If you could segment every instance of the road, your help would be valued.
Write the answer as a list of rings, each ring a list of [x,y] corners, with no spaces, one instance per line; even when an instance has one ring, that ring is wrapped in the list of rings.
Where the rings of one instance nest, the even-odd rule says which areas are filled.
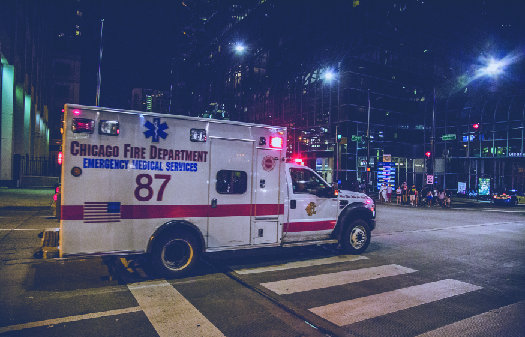
[[[499,208],[489,206],[481,208],[413,208],[405,206],[378,205],[378,225],[367,252],[360,256],[344,255],[331,246],[319,246],[207,254],[190,277],[172,280],[158,278],[141,257],[36,260],[32,256],[39,243],[38,232],[45,228],[59,226],[49,210],[9,210],[0,212],[0,336],[15,336],[303,336],[525,336],[525,238],[525,207]]]

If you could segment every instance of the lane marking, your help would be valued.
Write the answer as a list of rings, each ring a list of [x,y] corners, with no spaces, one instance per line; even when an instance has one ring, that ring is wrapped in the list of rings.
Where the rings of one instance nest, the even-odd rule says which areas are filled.
[[[13,229],[0,229],[0,231],[31,231],[38,230],[42,231],[42,229],[20,229],[17,228]]]
[[[478,286],[455,280],[448,279],[416,286],[409,287],[356,299],[309,309],[313,313],[339,326],[344,326],[372,318],[407,309],[465,293],[478,290],[482,288]]]
[[[522,333],[525,326],[523,319],[525,316],[525,301],[521,301],[513,304],[486,312],[439,328],[420,335],[418,337],[458,336],[498,336],[513,335],[518,336]]]
[[[368,259],[368,258],[363,256],[347,255],[342,256],[336,256],[328,258],[292,262],[284,264],[257,268],[250,269],[246,269],[234,270],[238,274],[251,274],[268,272],[299,268],[314,266],[324,265],[329,264],[347,262]]]
[[[365,268],[328,274],[322,274],[318,275],[285,280],[265,283],[260,284],[273,292],[280,295],[326,288],[336,286],[352,283],[392,276],[416,272],[416,270],[393,264],[376,267]]]
[[[50,326],[69,322],[73,322],[83,320],[123,314],[141,311],[142,309],[139,307],[129,307],[131,308],[113,310],[102,312],[79,315],[60,318],[27,323],[9,326],[4,327],[0,327],[0,333],[3,333],[11,331],[17,331],[25,329],[46,326]]]
[[[444,227],[432,228],[416,230],[403,231],[399,231],[388,233],[382,233],[376,234],[372,233],[372,236],[375,237],[390,235],[402,234],[411,233],[418,233],[436,231],[460,229],[477,227],[501,225],[506,225],[510,224],[517,225],[525,225],[525,222],[512,221],[510,222],[497,222],[493,223],[475,224],[458,226]]]
[[[160,337],[177,336],[225,336],[170,284],[164,280],[156,280],[137,283],[128,284],[128,287]]]

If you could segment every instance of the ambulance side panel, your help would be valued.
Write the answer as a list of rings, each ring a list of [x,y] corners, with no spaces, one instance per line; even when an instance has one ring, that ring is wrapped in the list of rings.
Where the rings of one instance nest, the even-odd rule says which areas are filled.
[[[62,214],[60,244],[62,255],[120,251],[145,251],[150,237],[156,229],[169,220],[176,219],[185,220],[193,224],[205,235],[207,230],[209,161],[209,142],[190,142],[190,128],[208,129],[207,123],[172,118],[156,115],[75,109],[68,109],[63,146],[64,162],[62,181]],[[97,128],[101,120],[117,120],[120,124],[120,132],[118,136],[99,135],[97,130],[92,134],[71,132],[72,117],[78,118],[71,110],[80,110],[78,117],[94,119]],[[159,122],[165,125],[166,138],[151,135],[146,139],[145,126],[147,122],[154,123],[156,118],[160,118]],[[73,167],[82,168],[82,174],[75,178],[70,172]],[[92,145],[96,145],[98,150],[104,146],[104,153],[95,152]],[[189,150],[193,152],[191,158],[183,158],[183,153],[188,157]]]
[[[166,224],[188,223],[199,232],[198,241],[204,243],[206,250],[234,249],[240,246],[248,247],[263,244],[278,244],[281,238],[284,209],[284,159],[286,152],[286,129],[267,126],[206,120],[195,118],[128,111],[116,111],[103,108],[66,105],[63,143],[62,194],[60,241],[61,255],[121,252],[146,252],[153,235]],[[93,133],[72,133],[73,117],[94,120],[95,129]],[[99,134],[98,129],[101,120],[119,121],[120,128],[118,136]],[[246,191],[231,194],[226,188],[235,184],[233,180],[242,175],[246,178]],[[280,135],[284,140],[282,149],[270,149],[269,144],[262,144],[261,137],[269,141],[271,135]],[[206,141],[190,141],[191,129],[206,131]],[[231,178],[230,185],[223,183],[218,188],[218,178]],[[74,177],[72,168],[81,168],[81,174]]]

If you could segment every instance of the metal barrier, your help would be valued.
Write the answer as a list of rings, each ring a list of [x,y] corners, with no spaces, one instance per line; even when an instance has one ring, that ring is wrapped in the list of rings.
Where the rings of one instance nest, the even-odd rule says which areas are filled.
[[[60,177],[61,167],[58,163],[57,156],[49,157],[29,157],[29,155],[24,156],[20,156],[20,176],[37,176]],[[16,161],[16,155],[15,157],[15,163]]]

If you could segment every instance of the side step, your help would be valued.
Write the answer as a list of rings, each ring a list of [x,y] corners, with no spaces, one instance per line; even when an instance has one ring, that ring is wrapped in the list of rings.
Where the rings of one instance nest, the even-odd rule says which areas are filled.
[[[42,246],[41,250],[43,259],[58,258],[59,256],[59,228],[46,228],[43,233],[42,242]]]
[[[281,246],[286,247],[305,246],[309,245],[313,245],[330,244],[336,243],[340,242],[336,239],[328,239],[328,240],[308,241],[303,241],[295,242],[285,243]]]

